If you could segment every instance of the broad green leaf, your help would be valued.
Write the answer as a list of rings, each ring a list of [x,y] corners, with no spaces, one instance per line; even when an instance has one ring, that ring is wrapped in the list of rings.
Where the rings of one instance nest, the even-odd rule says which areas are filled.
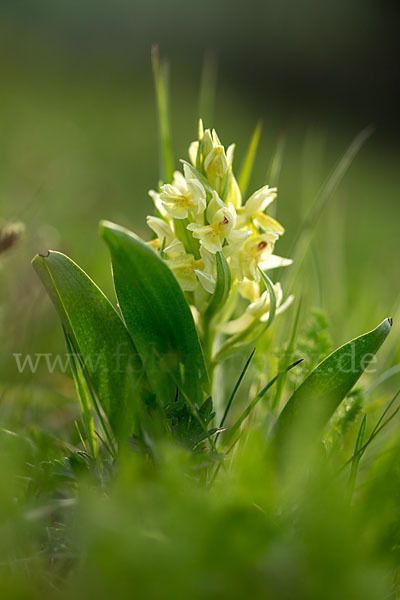
[[[196,403],[200,406],[208,389],[208,379],[202,351],[192,315],[189,306],[179,285],[172,272],[161,258],[146,244],[131,232],[110,222],[101,222],[101,233],[111,252],[115,287],[119,305],[129,332],[140,355],[150,382],[160,401],[166,406],[175,396],[177,386],[189,399],[192,404]]]
[[[217,279],[215,289],[210,302],[206,310],[205,315],[206,318],[210,318],[222,308],[223,308],[228,297],[231,286],[231,272],[224,255],[222,252],[217,252],[216,255]]]
[[[71,341],[75,351],[79,354],[90,382],[114,432],[118,432],[123,427],[129,426],[134,407],[134,402],[138,402],[144,392],[143,366],[133,343],[121,319],[111,304],[102,292],[80,267],[62,253],[50,251],[47,256],[37,255],[32,262],[58,312],[66,333]]]
[[[361,375],[375,357],[375,355],[385,340],[391,329],[392,320],[387,318],[375,329],[345,344],[331,354],[317,366],[298,388],[291,397],[280,414],[277,424],[277,432],[284,432],[290,427],[294,426],[304,418],[312,417],[314,426],[323,426],[355,384]]]
[[[246,194],[252,171],[256,155],[260,137],[262,128],[262,119],[257,124],[252,136],[240,173],[238,181],[239,187],[243,197]]]

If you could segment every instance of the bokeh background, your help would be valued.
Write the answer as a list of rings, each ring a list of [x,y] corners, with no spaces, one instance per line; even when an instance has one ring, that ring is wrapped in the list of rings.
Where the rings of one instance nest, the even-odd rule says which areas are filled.
[[[100,218],[112,219],[145,235],[145,216],[153,209],[147,191],[158,184],[157,124],[150,60],[151,45],[156,42],[171,62],[171,114],[176,158],[186,157],[188,143],[195,137],[202,64],[206,55],[217,68],[216,106],[207,108],[207,125],[216,127],[224,143],[237,142],[236,166],[240,163],[257,119],[264,118],[263,136],[251,186],[260,187],[279,139],[286,139],[279,185],[277,216],[287,230],[276,251],[286,257],[313,200],[354,136],[371,123],[375,129],[322,214],[297,292],[306,296],[306,306],[320,306],[327,312],[335,344],[375,326],[384,316],[399,313],[399,227],[400,223],[398,42],[399,4],[394,0],[332,0],[228,1],[94,0],[59,2],[48,0],[0,0],[0,217],[5,220],[21,220],[27,225],[24,241],[1,263],[1,356],[3,381],[20,386],[19,403],[28,384],[27,402],[32,408],[32,385],[39,405],[48,392],[48,383],[62,404],[71,391],[62,379],[57,389],[57,374],[19,375],[12,353],[65,352],[57,318],[29,263],[34,253],[50,248],[65,251],[81,265],[107,293],[112,294],[108,255],[97,233]],[[399,330],[396,324],[387,358],[393,365]],[[14,413],[6,398],[2,407],[2,416]]]

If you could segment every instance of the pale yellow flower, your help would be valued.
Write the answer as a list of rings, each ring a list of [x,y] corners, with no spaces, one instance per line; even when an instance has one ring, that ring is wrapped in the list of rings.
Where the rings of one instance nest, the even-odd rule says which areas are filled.
[[[266,290],[255,301],[250,304],[242,315],[236,319],[232,320],[221,325],[219,328],[222,333],[231,335],[240,333],[250,328],[258,322],[262,323],[268,321],[270,310],[270,296],[268,291]],[[282,313],[290,305],[293,300],[293,296],[291,296],[282,304],[283,295],[280,283],[279,282],[273,285],[276,299],[276,310],[275,315]]]
[[[160,198],[160,194],[154,190],[149,190],[149,192],[148,193],[152,200],[156,209],[161,216],[166,218],[169,216]]]
[[[188,224],[187,230],[192,231],[193,236],[200,240],[200,244],[210,252],[214,254],[222,249],[225,240],[229,243],[234,243],[248,235],[245,231],[235,230],[237,219],[236,210],[231,202],[226,206],[215,194],[209,205],[207,212],[207,217],[210,223],[209,225],[202,225],[195,223]],[[215,210],[216,206],[220,208]]]
[[[277,195],[277,189],[265,185],[254,193],[247,201],[243,207],[239,221],[242,226],[251,219],[257,227],[274,235],[276,239],[284,233],[284,229],[280,223],[268,215],[264,213],[266,209],[275,199]]]
[[[167,222],[160,218],[153,216],[148,216],[146,220],[147,224],[154,232],[162,244],[164,241],[164,246],[167,246],[171,244],[175,238],[175,234],[171,226]]]
[[[203,266],[202,260],[196,260],[192,254],[187,254],[183,253],[175,256],[175,257],[166,259],[166,263],[170,269],[171,269],[179,283],[183,291],[194,291],[197,283],[196,271]]]
[[[219,180],[224,177],[228,169],[228,162],[223,145],[218,145],[213,148],[208,154],[204,161],[204,169],[206,173],[208,179],[212,185],[217,185]]]
[[[265,212],[276,197],[277,191],[275,187],[264,186],[251,195],[243,206],[242,195],[233,170],[234,143],[225,150],[215,130],[205,129],[200,119],[197,140],[191,143],[188,150],[191,165],[183,161],[183,173],[175,172],[172,183],[163,185],[159,193],[153,191],[149,192],[158,211],[157,216],[147,218],[148,225],[158,237],[148,243],[154,250],[159,251],[185,292],[194,292],[190,297],[200,314],[209,305],[210,295],[214,293],[217,279],[216,252],[223,252],[232,275],[232,308],[237,294],[250,303],[242,316],[224,325],[221,330],[225,333],[236,333],[266,320],[270,310],[268,292],[263,292],[260,272],[289,265],[293,261],[273,254],[275,242],[285,232],[282,226]],[[193,249],[194,255],[187,252],[190,233],[199,243],[200,255]],[[279,284],[275,284],[279,313],[291,300],[282,303],[282,294]],[[176,219],[185,219],[186,234]]]
[[[238,282],[237,287],[238,291],[242,297],[248,300],[252,303],[256,301],[260,296],[260,283],[255,281],[244,278],[243,280]]]
[[[203,264],[202,268],[195,271],[200,283],[205,290],[206,291],[211,294],[214,292],[216,283],[216,261],[215,254],[213,254],[207,250],[202,246],[200,249],[201,259],[202,257]]]
[[[193,166],[196,167],[198,152],[199,146],[199,142],[197,141],[193,141],[190,145],[188,150],[189,158]]]
[[[260,281],[259,268],[266,270],[290,265],[293,261],[272,254],[275,240],[273,234],[266,233],[249,237],[241,246],[238,252],[231,253],[231,268],[241,281],[245,278],[255,281]]]
[[[166,211],[173,217],[179,219],[187,218],[190,210],[196,216],[203,213],[206,207],[206,194],[203,185],[196,179],[192,178],[185,173],[185,176],[176,170],[172,184],[166,184],[161,187],[160,199],[164,206]]]

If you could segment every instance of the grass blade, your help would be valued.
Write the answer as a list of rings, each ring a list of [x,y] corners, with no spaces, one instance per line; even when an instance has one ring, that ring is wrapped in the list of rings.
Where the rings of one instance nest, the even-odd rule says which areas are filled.
[[[222,418],[219,427],[222,428],[229,413],[232,404],[238,390],[245,375],[255,353],[256,349],[255,347],[251,353],[247,360],[233,389],[228,401]]]
[[[238,183],[242,196],[246,196],[245,195],[247,191],[257,152],[260,137],[262,129],[263,121],[260,119],[256,126],[254,131],[246,154],[239,174]]]
[[[224,446],[228,444],[246,419],[266,393],[278,379],[282,372],[278,372],[278,374],[266,384],[266,386],[257,394],[253,400],[243,412],[239,418],[235,423],[230,429],[224,439]],[[285,371],[288,371],[300,364],[304,359],[299,359],[287,367]]]
[[[373,132],[373,127],[369,126],[362,130],[353,140],[320,190],[315,199],[294,240],[292,248],[288,255],[294,257],[294,267],[282,277],[284,282],[290,276],[292,284],[299,275],[305,258],[311,246],[317,224],[324,209],[337,190],[353,161],[363,145]]]
[[[267,171],[265,182],[267,184],[271,187],[275,187],[278,186],[280,173],[282,166],[283,158],[286,142],[286,136],[283,134],[281,134],[278,139],[276,147],[271,161]]]
[[[340,471],[342,470],[351,463],[359,456],[359,460],[366,450],[369,445],[373,440],[387,425],[396,415],[400,409],[399,405],[392,414],[384,422],[384,418],[389,411],[400,394],[400,388],[392,398],[385,409],[382,414],[364,445],[359,448],[345,464],[341,467]]]
[[[217,61],[215,56],[212,52],[207,52],[204,57],[199,96],[199,118],[208,123],[212,122],[213,118],[216,92],[217,76]]]
[[[282,373],[279,378],[276,388],[276,392],[272,404],[272,409],[275,409],[279,405],[281,397],[284,387],[286,379],[286,368],[290,363],[291,358],[294,352],[294,348],[297,335],[301,311],[302,300],[300,299],[294,321],[291,335],[288,346],[284,354],[282,361],[280,370]]]
[[[349,496],[351,497],[353,494],[356,482],[358,468],[361,457],[360,448],[361,450],[364,437],[366,425],[366,415],[364,415],[360,427],[356,441],[353,460],[352,459],[352,463],[349,481]]]
[[[159,49],[156,44],[152,49],[152,61],[153,73],[156,97],[159,127],[160,159],[160,178],[162,182],[171,183],[173,178],[174,162],[172,148],[172,139],[169,115],[169,65],[166,61],[160,62]]]

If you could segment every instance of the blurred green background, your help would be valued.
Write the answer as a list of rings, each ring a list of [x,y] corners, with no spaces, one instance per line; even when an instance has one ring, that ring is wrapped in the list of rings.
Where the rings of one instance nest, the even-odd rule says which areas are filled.
[[[262,597],[337,600],[399,597],[399,468],[398,419],[362,465],[362,480],[351,507],[348,502],[347,471],[341,479],[319,456],[309,463],[300,447],[288,472],[265,453],[265,440],[254,431],[229,469],[214,487],[198,486],[190,459],[178,446],[161,448],[155,469],[139,454],[121,455],[116,478],[100,472],[96,481],[84,470],[75,476],[62,457],[81,445],[73,421],[79,418],[79,405],[69,374],[39,368],[37,373],[19,374],[13,354],[66,352],[59,320],[30,264],[33,255],[51,248],[67,252],[113,298],[108,254],[98,235],[98,220],[108,218],[147,236],[145,218],[153,209],[147,192],[159,183],[157,123],[150,59],[152,43],[159,43],[162,56],[171,59],[171,111],[175,157],[186,157],[188,144],[196,135],[203,56],[213,56],[218,69],[215,108],[203,115],[225,143],[237,142],[236,169],[240,164],[257,120],[265,119],[260,148],[250,187],[261,187],[279,139],[285,141],[276,214],[287,230],[275,252],[290,257],[296,238],[321,188],[354,137],[372,123],[375,128],[323,211],[295,285],[296,299],[304,298],[297,353],[308,354],[307,323],[314,306],[325,311],[334,346],[371,329],[390,314],[394,319],[393,330],[378,356],[378,373],[363,376],[358,410],[345,412],[350,425],[336,446],[338,464],[350,457],[364,409],[370,429],[400,383],[400,284],[399,277],[400,226],[398,38],[400,8],[397,0],[229,0],[193,2],[150,0],[0,0],[0,221],[24,221],[27,232],[18,246],[0,256],[0,596],[9,599],[142,597],[167,598]],[[274,348],[286,343],[292,325],[296,304],[276,322]],[[290,280],[282,279],[287,294]],[[324,338],[325,328],[313,333]]]
[[[257,119],[264,117],[263,133],[252,185],[260,187],[279,138],[284,136],[285,144],[276,214],[287,230],[276,251],[289,256],[296,235],[316,195],[355,134],[372,122],[376,127],[324,211],[296,291],[306,297],[306,307],[321,306],[327,313],[335,344],[342,343],[399,310],[399,163],[396,67],[398,8],[397,2],[286,0],[281,2],[205,0],[200,3],[120,0],[71,2],[1,0],[0,9],[0,209],[3,220],[24,220],[27,234],[20,246],[8,254],[1,266],[1,354],[3,382],[37,389],[38,404],[48,392],[48,383],[59,391],[61,401],[74,393],[57,374],[19,375],[12,353],[65,352],[57,317],[29,264],[34,253],[52,248],[64,251],[77,261],[107,293],[112,294],[108,255],[98,236],[97,225],[101,218],[111,219],[146,235],[145,216],[153,210],[147,191],[158,184],[157,124],[150,61],[151,46],[155,41],[172,63],[171,110],[176,158],[186,157],[187,146],[195,136],[202,65],[205,54],[212,53],[218,66],[215,108],[206,125],[216,127],[225,145],[236,141],[238,167]],[[387,359],[392,366],[399,328],[396,322]],[[13,414],[6,398],[3,402],[3,415]],[[27,420],[39,418],[28,411]]]

